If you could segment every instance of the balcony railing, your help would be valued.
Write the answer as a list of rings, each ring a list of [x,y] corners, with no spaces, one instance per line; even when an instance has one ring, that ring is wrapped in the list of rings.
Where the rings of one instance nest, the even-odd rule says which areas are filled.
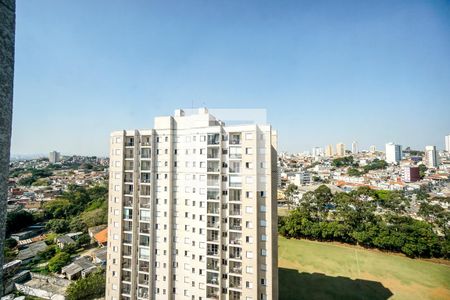
[[[218,251],[208,250],[207,253],[207,255],[212,256],[218,256]]]
[[[237,224],[230,224],[230,229],[233,230],[242,230],[242,226]]]
[[[241,214],[241,210],[230,210],[230,215],[233,216],[240,216]]]
[[[218,264],[216,264],[210,263],[212,264],[207,264],[207,269],[210,270],[218,271],[219,269],[219,268]]]
[[[214,228],[219,228],[219,226],[220,226],[218,222],[210,222],[212,223],[207,223],[207,227]]]
[[[241,239],[231,239],[230,242],[230,244],[235,245],[241,245]]]

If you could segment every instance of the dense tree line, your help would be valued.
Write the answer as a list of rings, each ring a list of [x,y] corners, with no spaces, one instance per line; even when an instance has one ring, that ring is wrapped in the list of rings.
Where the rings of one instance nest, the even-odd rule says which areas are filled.
[[[439,257],[450,258],[450,233],[448,227],[440,228],[445,236],[441,236],[436,233],[436,224],[424,221],[416,220],[404,214],[408,200],[402,192],[374,191],[364,187],[350,193],[337,193],[333,195],[328,187],[323,185],[314,191],[305,194],[300,205],[286,216],[279,218],[279,233],[289,238],[305,238],[326,241],[336,241],[377,248],[383,250],[401,252],[410,257]],[[445,215],[442,211],[436,209],[436,214]]]
[[[95,186],[88,188],[75,185],[70,185],[68,190],[56,199],[45,204],[43,208],[43,218],[49,220],[47,224],[47,229],[51,230],[58,233],[64,233],[70,231],[82,231],[86,232],[88,227],[94,226],[107,223],[107,197],[108,191],[106,186]]]
[[[69,300],[79,300],[98,299],[104,297],[105,291],[106,277],[102,270],[98,270],[98,271],[90,275],[85,278],[78,279],[78,280],[70,284],[66,291],[66,298]]]

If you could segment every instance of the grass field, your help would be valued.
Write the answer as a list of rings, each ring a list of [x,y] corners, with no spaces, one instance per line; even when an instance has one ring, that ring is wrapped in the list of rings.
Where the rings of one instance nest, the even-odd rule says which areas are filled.
[[[411,259],[397,255],[383,253],[352,246],[341,245],[334,243],[325,243],[303,240],[287,239],[279,237],[279,291],[280,299],[411,299],[450,299],[450,266],[424,261]]]

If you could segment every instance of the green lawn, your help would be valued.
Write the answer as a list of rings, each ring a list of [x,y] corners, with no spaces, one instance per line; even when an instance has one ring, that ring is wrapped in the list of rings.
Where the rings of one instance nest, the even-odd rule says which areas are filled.
[[[405,257],[368,250],[352,246],[347,246],[334,243],[325,243],[303,240],[287,239],[279,237],[279,291],[280,299],[409,299],[450,299],[450,267],[430,262],[411,259]]]

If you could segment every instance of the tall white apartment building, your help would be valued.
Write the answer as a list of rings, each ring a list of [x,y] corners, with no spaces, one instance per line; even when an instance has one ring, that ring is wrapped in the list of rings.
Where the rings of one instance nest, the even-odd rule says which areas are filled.
[[[60,153],[56,151],[51,151],[49,154],[49,162],[52,163],[56,163],[60,161]]]
[[[339,156],[345,156],[345,144],[341,143],[337,143],[339,144],[336,144],[336,155]]]
[[[430,168],[434,168],[438,166],[438,157],[437,153],[436,146],[426,146],[425,149],[425,162],[427,167]]]
[[[277,173],[276,134],[270,125],[253,125],[227,126],[203,109],[196,114],[186,116],[182,110],[177,110],[174,116],[155,117],[154,129],[146,130],[116,131],[111,134],[108,234],[108,253],[106,295],[106,300],[151,299],[242,299],[247,300],[278,299],[277,238],[277,212],[276,197]]]
[[[375,145],[371,145],[369,148],[369,150],[371,153],[375,153],[376,151],[376,146]]]
[[[402,155],[401,145],[397,145],[393,143],[388,143],[387,142],[385,151],[386,150],[385,154],[386,158],[386,162],[391,163],[395,163],[393,164],[400,162]]]
[[[334,155],[333,146],[331,145],[327,145],[325,149],[325,156],[328,157],[332,157]]]
[[[445,149],[449,154],[450,152],[450,134],[446,136],[445,137]]]
[[[359,151],[358,147],[358,143],[355,141],[353,141],[351,146],[352,154],[357,154]]]

